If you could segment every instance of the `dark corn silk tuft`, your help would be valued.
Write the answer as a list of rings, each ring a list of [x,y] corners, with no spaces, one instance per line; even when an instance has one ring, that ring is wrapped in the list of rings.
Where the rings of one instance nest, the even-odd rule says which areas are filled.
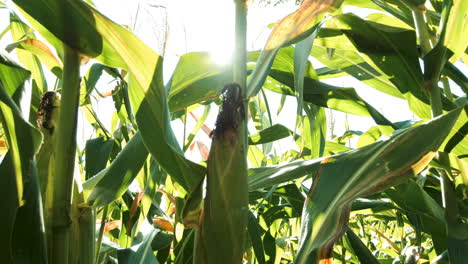
[[[223,101],[220,112],[216,121],[215,128],[212,136],[215,138],[220,138],[228,139],[231,133],[236,133],[238,127],[244,115],[243,100],[241,94],[241,89],[239,85],[235,83],[227,84],[223,89]],[[240,114],[240,118],[236,115]]]
[[[38,128],[47,130],[51,134],[53,134],[55,126],[55,122],[56,116],[58,111],[57,111],[60,105],[60,94],[52,91],[48,91],[42,95],[42,99],[38,109],[37,118],[37,124]]]

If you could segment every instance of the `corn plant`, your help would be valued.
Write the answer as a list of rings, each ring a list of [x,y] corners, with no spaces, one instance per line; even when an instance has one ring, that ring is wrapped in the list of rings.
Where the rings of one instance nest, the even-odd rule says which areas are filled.
[[[13,41],[0,55],[0,176],[3,197],[0,227],[0,263],[311,263],[466,263],[468,256],[467,194],[468,172],[467,79],[463,72],[466,68],[468,39],[468,2],[461,0],[303,0],[293,13],[276,22],[263,49],[248,52],[246,42],[248,1],[235,0],[235,51],[232,66],[214,65],[206,52],[193,52],[182,55],[169,81],[163,79],[163,58],[127,29],[103,15],[90,0],[14,0],[0,6],[10,9],[10,23],[0,36],[11,33]],[[406,102],[416,119],[393,122],[358,94],[354,88],[331,85],[328,81],[345,76],[357,80],[365,86]],[[344,135],[327,137],[327,116],[326,108],[371,119],[376,125],[365,131],[346,131]],[[115,106],[112,128],[105,127],[94,102],[103,96],[95,88],[105,75],[117,84],[110,94]],[[275,121],[289,96],[297,100],[294,131]],[[77,119],[80,111],[94,130],[84,146],[77,145]],[[177,141],[172,125],[177,120],[185,124],[195,116],[197,123],[189,134]],[[186,152],[197,145],[206,160],[199,163],[189,159]],[[370,14],[364,18],[344,11],[346,6],[366,9]],[[211,130],[204,124],[212,109],[218,109],[216,122]],[[280,154],[276,144],[283,139],[290,139],[290,149]],[[282,95],[278,109],[270,107],[273,93]],[[204,133],[210,136],[211,146],[194,138]],[[351,137],[357,138],[357,146],[344,143]],[[204,109],[201,118],[194,114],[197,108]],[[56,79],[55,84],[47,81],[48,73]]]

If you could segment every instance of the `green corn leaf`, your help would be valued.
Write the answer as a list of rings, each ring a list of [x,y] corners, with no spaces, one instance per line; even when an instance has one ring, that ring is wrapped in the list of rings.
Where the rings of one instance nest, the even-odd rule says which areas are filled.
[[[305,200],[305,196],[299,189],[295,184],[288,184],[283,186],[282,186],[274,190],[273,195],[277,195],[280,196],[286,200],[296,212],[299,215],[302,211],[303,205]]]
[[[466,51],[468,47],[468,42],[464,36],[468,36],[468,27],[466,26],[468,23],[468,2],[461,0],[448,1],[453,3],[448,18],[446,26],[446,36],[447,36],[444,40],[444,45],[454,53],[450,60],[453,63],[457,61]]]
[[[354,65],[350,65],[354,71],[353,76],[367,83],[377,89],[395,96],[399,96],[398,93],[402,94],[408,100],[411,110],[420,117],[426,119],[430,118],[430,110],[428,97],[423,91],[423,76],[419,64],[419,55],[415,43],[415,31],[392,27],[367,21],[350,14],[336,16],[332,21],[333,28],[338,29],[346,35],[347,39],[334,30],[321,36],[325,39],[340,36],[344,39],[338,42],[321,40],[321,45],[332,46],[336,46],[342,49],[340,53],[347,52],[346,56],[337,55],[346,61],[355,60]],[[324,51],[318,52],[314,56],[330,67],[327,63]],[[353,46],[361,53],[358,54],[347,46]],[[356,66],[361,68],[358,70],[367,70],[363,73],[356,72]],[[443,104],[446,111],[451,109],[448,104]],[[340,64],[336,64],[335,67],[341,68]],[[391,86],[398,88],[396,92]],[[369,78],[370,73],[375,78]],[[366,63],[360,65],[359,61]],[[372,67],[375,71],[371,71]]]
[[[394,86],[386,76],[367,63],[364,59],[360,57],[356,51],[336,49],[332,58],[326,55],[326,48],[331,46],[332,41],[327,41],[326,45],[321,43],[314,44],[311,55],[332,70],[337,70],[344,71],[358,80],[380,91],[399,98],[403,98],[403,96],[399,90]]]
[[[248,144],[251,145],[263,144],[266,143],[273,142],[280,139],[288,137],[293,135],[293,132],[284,126],[280,124],[276,124],[272,126],[258,132],[258,133],[254,135],[250,135],[248,139],[249,140]]]
[[[92,92],[94,90],[97,83],[100,78],[101,77],[105,67],[104,65],[98,63],[94,63],[90,68],[88,72],[84,78],[85,78],[86,92],[85,97],[88,97]]]
[[[315,31],[315,34],[312,34],[308,37],[298,43],[297,44],[294,50],[294,86],[297,93],[297,100],[296,123],[296,128],[301,125],[303,107],[304,89],[304,77],[306,73],[306,68],[310,65],[309,60],[309,56],[315,36],[317,31]]]
[[[91,139],[86,142],[85,152],[86,176],[86,180],[90,178],[98,173],[106,167],[111,152],[114,145],[114,140],[105,140],[104,137],[98,137],[100,138]]]
[[[284,104],[286,100],[286,95],[282,94],[281,97],[280,103],[276,113],[278,116],[281,112],[284,106]],[[268,79],[267,77],[267,81],[268,83]]]
[[[5,200],[6,201],[0,204],[0,208],[3,212],[3,216],[0,220],[1,227],[0,230],[0,235],[4,238],[0,242],[1,247],[0,252],[0,260],[6,263],[11,262],[13,257],[11,248],[12,232],[15,223],[16,213],[19,206],[17,189],[17,185],[15,177],[15,167],[13,163],[12,156],[12,152],[7,152],[0,164],[0,170],[1,174],[6,176],[2,177],[1,183],[4,189],[5,190],[3,194]]]
[[[449,62],[447,62],[444,69],[443,69],[442,73],[446,75],[458,85],[459,85],[462,90],[465,94],[468,94],[468,78],[459,69],[455,67],[455,65]]]
[[[351,211],[355,211],[367,209],[373,209],[373,211],[395,209],[395,207],[392,203],[388,201],[378,200],[372,200],[364,198],[357,198],[353,203],[351,209]]]
[[[343,0],[322,0],[316,1],[308,0],[302,2],[300,7],[293,13],[287,16],[278,22],[272,31],[268,40],[257,61],[257,65],[248,82],[247,87],[247,97],[254,96],[261,88],[267,76],[267,74],[279,49],[289,43],[290,44],[308,36],[316,30],[317,26],[323,18],[324,13],[334,9],[340,6]]]
[[[313,79],[309,76],[305,76],[303,85],[303,100],[317,105],[357,115],[373,117],[377,124],[392,126],[394,125],[369,104],[365,101],[356,93],[354,88],[333,86]],[[293,57],[294,49],[290,47],[280,49],[271,67],[269,74],[277,83],[273,82],[270,78],[265,84],[265,88],[283,94],[295,96],[295,81],[293,63]],[[250,53],[250,60],[254,60],[258,53]]]
[[[36,168],[34,157],[38,150],[42,140],[42,135],[36,128],[26,121],[25,117],[11,96],[22,89],[23,83],[30,75],[28,71],[13,63],[0,54],[0,120],[8,146],[8,153],[0,165],[0,173],[3,177],[1,185],[6,189],[5,197],[7,201],[1,204],[1,210],[5,213],[1,221],[0,233],[3,238],[0,253],[1,262],[10,263],[13,257],[17,261],[21,259],[27,259],[41,263],[45,263],[46,254],[44,250],[45,246],[44,229],[42,215],[42,208]],[[34,240],[29,240],[31,234],[35,235]],[[18,213],[21,218],[15,222]],[[27,224],[24,219],[30,220]],[[31,226],[31,221],[35,224]]]
[[[304,124],[304,128],[303,137],[305,144],[305,146],[309,148],[311,152],[311,158],[317,158],[323,156],[324,151],[325,147],[325,142],[327,126],[325,112],[323,108],[312,105],[306,105],[304,108],[307,115]]]
[[[23,90],[24,83],[31,75],[30,71],[27,70],[22,67],[3,54],[0,54],[0,80],[2,83],[3,88],[6,96],[13,98],[14,103],[19,106],[20,104],[19,97]]]
[[[456,122],[448,137],[446,139],[443,145],[443,149],[445,152],[449,152],[458,156],[465,156],[468,152],[468,142],[467,138],[468,130],[468,106],[465,105],[462,112]]]
[[[2,39],[5,35],[6,34],[10,31],[11,27],[11,25],[7,25],[4,30],[0,33],[0,39]]]
[[[406,182],[388,189],[385,192],[397,206],[405,211],[402,212],[409,212],[418,216],[422,224],[420,228],[424,232],[431,234],[436,251],[439,253],[447,249],[447,236],[445,226],[444,209],[421,187],[413,180],[410,180]]]
[[[0,262],[7,263],[21,261],[27,261],[31,263],[47,263],[47,256],[42,203],[41,200],[37,174],[33,161],[30,165],[29,172],[31,172],[28,182],[23,185],[23,199],[21,208],[18,203],[17,185],[15,182],[15,171],[11,153],[10,151],[5,156],[0,166],[0,173],[6,177],[2,177],[1,184],[5,191],[4,196],[5,202],[0,205],[3,215],[0,221],[2,228],[0,228],[0,235],[4,238],[0,243],[1,247],[0,252]]]
[[[36,111],[41,99],[41,95],[48,90],[46,81],[42,66],[40,62],[37,57],[24,50],[17,50],[17,55],[19,60],[25,67],[31,71],[31,77],[33,81],[32,86],[32,96],[31,101],[32,109]],[[18,41],[25,37],[25,36],[29,39],[35,39],[35,35],[31,32],[31,28],[24,23],[14,14],[10,12],[10,18],[11,30],[13,41]]]
[[[376,23],[385,25],[393,27],[405,29],[412,30],[413,28],[401,20],[395,17],[391,16],[387,14],[375,13],[365,16],[365,20],[371,21]]]
[[[369,129],[365,133],[360,136],[357,145],[357,147],[361,147],[366,146],[375,142],[382,136],[382,133],[378,126],[374,126]]]
[[[154,237],[158,234],[158,230],[154,229],[146,235],[141,243],[133,246],[131,248],[119,249],[117,254],[119,263],[128,264],[158,264],[157,260],[153,253],[152,247],[151,247]]]
[[[29,52],[33,55],[40,59],[40,62],[44,64],[57,78],[62,79],[62,62],[58,60],[52,52],[47,45],[40,40],[36,39],[27,39],[23,40],[8,45],[6,49],[10,51],[11,49],[23,50]]]
[[[352,230],[348,228],[346,232],[346,236],[354,252],[354,253],[358,258],[361,263],[376,264],[380,264],[380,263],[377,259],[361,240]]]
[[[398,89],[404,94],[410,92],[423,102],[428,102],[427,96],[422,92],[423,76],[419,63],[419,55],[416,46],[416,36],[414,31],[403,30],[374,23],[366,21],[352,14],[347,14],[336,17],[336,23],[342,23],[340,26],[342,31],[352,42],[359,52],[363,53],[371,60],[365,60],[369,63],[371,63],[381,70]]]
[[[196,52],[185,54],[181,57],[173,74],[168,101],[171,112],[175,112],[185,108],[191,105],[211,98],[213,99],[218,97],[226,83],[232,82],[232,74],[226,66],[220,66],[214,63],[207,52]]]
[[[271,186],[296,179],[313,173],[321,167],[320,162],[324,159],[322,158],[317,159],[302,161],[295,161],[282,165],[278,165],[269,167],[265,167],[251,168],[248,173],[249,174],[248,181],[249,191],[253,191],[259,189],[271,187]]]
[[[313,251],[329,247],[342,235],[346,227],[351,203],[357,198],[381,191],[418,173],[428,164],[449,132],[462,110],[458,109],[439,118],[396,135],[390,140],[373,144],[361,149],[360,153],[356,152],[348,158],[330,158],[322,161],[321,168],[315,176],[303,213],[302,231],[297,259],[297,263],[304,263]]]
[[[184,151],[186,151],[201,128],[204,124],[210,112],[211,107],[210,105],[206,105],[204,108],[203,114],[202,115],[197,122],[195,126],[192,130],[188,137],[184,147]]]
[[[265,259],[265,255],[264,251],[263,242],[261,239],[261,227],[259,226],[257,218],[251,213],[249,213],[249,217],[248,230],[256,258],[259,264],[264,264],[266,263]]]
[[[145,147],[142,137],[140,133],[136,133],[127,144],[108,168],[103,170],[93,177],[83,183],[83,187],[88,204],[92,206],[104,206],[117,199],[123,195],[139,172],[148,156],[148,152]]]
[[[385,11],[414,28],[414,22],[412,18],[412,14],[410,9],[404,5],[402,1],[392,1],[391,5],[388,3],[378,0],[371,0],[374,4],[384,11]]]
[[[6,133],[7,142],[12,155],[12,160],[14,167],[17,186],[18,201],[21,205],[22,195],[22,186],[23,182],[29,174],[29,164],[37,151],[42,140],[42,136],[39,131],[26,121],[22,113],[17,104],[12,99],[21,88],[24,82],[29,75],[28,71],[13,63],[5,57],[0,56],[0,108],[2,125]]]

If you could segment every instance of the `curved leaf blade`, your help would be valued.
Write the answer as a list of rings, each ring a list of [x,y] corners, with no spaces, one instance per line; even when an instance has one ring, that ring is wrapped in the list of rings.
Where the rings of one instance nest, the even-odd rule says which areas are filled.
[[[362,263],[375,264],[380,264],[380,263],[377,259],[361,240],[350,228],[346,232],[346,236],[351,246],[354,251],[354,253]]]
[[[468,2],[461,0],[453,0],[453,5],[449,14],[448,19],[446,26],[446,36],[447,36],[444,40],[444,45],[448,48],[454,53],[450,60],[450,61],[454,63],[465,53],[466,55],[466,50],[468,47],[468,42],[466,38],[461,36],[468,36]]]
[[[303,213],[303,222],[297,263],[305,263],[311,252],[334,243],[343,233],[346,227],[351,203],[357,198],[384,190],[389,187],[420,172],[430,161],[450,131],[460,113],[460,108],[434,120],[396,135],[390,140],[373,144],[363,148],[359,155],[351,155],[347,158],[331,158],[323,160],[312,185]]]
[[[212,98],[218,97],[224,86],[232,81],[232,72],[228,70],[228,67],[222,67],[213,62],[207,52],[195,52],[184,54],[180,59],[173,74],[168,101],[171,112],[175,112],[193,104]]]
[[[371,59],[368,62],[372,63],[388,76],[390,81],[403,93],[411,92],[424,102],[428,102],[427,96],[422,93],[422,89],[424,78],[419,63],[419,58],[416,44],[416,32],[409,30],[404,30],[390,27],[364,20],[352,14],[344,14],[336,18],[339,22],[344,24],[342,31],[352,42],[359,52],[363,53]]]
[[[268,40],[257,61],[257,66],[247,84],[247,97],[254,96],[260,89],[264,83],[274,58],[279,49],[286,44],[294,42],[311,34],[322,19],[324,13],[334,9],[340,6],[343,0],[307,0],[302,2],[299,8],[293,13],[280,20],[273,29]]]
[[[158,230],[153,229],[150,233],[146,235],[141,243],[133,246],[131,248],[119,249],[118,252],[118,257],[119,263],[128,264],[157,264],[159,263],[153,253],[151,246],[154,237],[158,234]]]
[[[108,204],[122,196],[125,192],[142,167],[148,155],[148,151],[147,151],[140,133],[136,133],[130,140],[109,167],[103,170],[93,177],[83,183],[83,187],[87,201],[90,206],[103,206]]]
[[[34,156],[37,152],[42,141],[42,134],[26,120],[18,106],[11,97],[15,92],[20,91],[24,81],[29,77],[29,72],[0,55],[0,120],[8,146],[8,153],[0,165],[1,184],[6,190],[5,196],[7,201],[1,204],[1,210],[6,214],[1,218],[0,233],[3,238],[0,253],[1,262],[10,263],[13,256],[27,259],[36,257],[35,261],[43,261],[45,257],[43,230],[42,209],[36,169],[34,160]],[[15,223],[15,218],[17,214],[17,208],[19,213],[33,220],[38,225],[24,226],[25,222],[20,219]],[[21,242],[28,239],[31,231],[38,235],[32,242],[26,245]],[[13,224],[17,226],[14,234]],[[21,230],[28,230],[25,235]],[[8,84],[8,90],[3,86]]]
[[[272,126],[260,131],[256,134],[254,135],[250,135],[248,139],[248,144],[251,145],[263,144],[273,142],[280,139],[288,137],[293,135],[293,132],[286,127],[280,124],[276,124]]]

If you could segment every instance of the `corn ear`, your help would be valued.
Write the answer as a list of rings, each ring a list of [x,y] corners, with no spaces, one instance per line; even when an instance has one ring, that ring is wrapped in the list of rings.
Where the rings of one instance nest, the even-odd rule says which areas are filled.
[[[53,185],[48,183],[53,183],[53,173],[55,159],[53,154],[54,152],[55,133],[54,133],[58,119],[61,101],[61,97],[59,93],[50,91],[43,94],[41,102],[38,111],[37,122],[37,126],[43,134],[43,141],[39,151],[36,156],[39,182],[44,211],[44,220],[46,228],[46,237],[49,242],[51,239],[51,220],[49,212],[52,210],[53,200],[52,196],[53,190]]]
[[[61,98],[59,93],[50,91],[43,94],[41,102],[39,107],[37,121],[37,126],[41,131],[43,135],[43,141],[40,149],[36,156],[41,193],[43,201],[46,201],[47,186],[49,174],[49,167],[52,162],[53,165],[53,154],[54,130],[58,121],[58,117],[60,109],[60,102]]]
[[[224,90],[224,99],[216,123],[216,128],[213,133],[213,139],[208,160],[206,197],[204,203],[204,213],[200,230],[198,230],[197,243],[195,247],[195,263],[212,263],[237,264],[242,263],[242,259],[245,245],[248,205],[246,147],[244,140],[245,126],[244,120],[245,116],[240,86],[236,84],[228,84]]]

